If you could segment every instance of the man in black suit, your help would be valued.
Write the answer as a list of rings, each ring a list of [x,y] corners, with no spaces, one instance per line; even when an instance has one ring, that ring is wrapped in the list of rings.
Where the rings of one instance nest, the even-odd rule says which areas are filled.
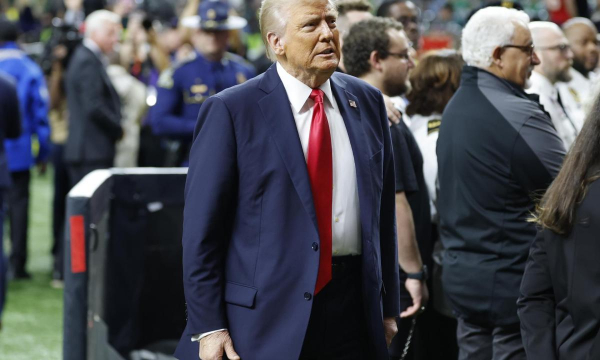
[[[0,329],[1,327],[1,317],[4,303],[6,287],[6,272],[7,268],[4,257],[2,236],[3,234],[2,228],[4,215],[3,208],[3,204],[4,190],[10,186],[11,180],[4,148],[4,138],[16,138],[21,134],[20,116],[18,102],[17,91],[13,79],[12,79],[0,72]]]
[[[111,167],[115,154],[115,142],[123,136],[123,131],[120,124],[121,119],[119,98],[109,79],[105,69],[108,64],[107,55],[111,53],[115,45],[118,41],[121,21],[118,15],[106,10],[98,10],[89,15],[86,19],[86,29],[84,41],[75,51],[69,65],[66,80],[66,90],[69,114],[69,135],[65,148],[65,160],[68,166],[72,187],[91,171]]]

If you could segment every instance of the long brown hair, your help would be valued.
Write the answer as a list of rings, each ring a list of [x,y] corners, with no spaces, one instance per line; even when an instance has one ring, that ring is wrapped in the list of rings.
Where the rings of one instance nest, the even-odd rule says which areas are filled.
[[[537,209],[538,213],[534,220],[540,225],[562,235],[566,235],[570,233],[575,219],[577,206],[584,198],[590,183],[600,178],[600,97],[597,96],[591,111],[588,115],[581,131],[564,160],[563,165],[559,173],[544,195]]]

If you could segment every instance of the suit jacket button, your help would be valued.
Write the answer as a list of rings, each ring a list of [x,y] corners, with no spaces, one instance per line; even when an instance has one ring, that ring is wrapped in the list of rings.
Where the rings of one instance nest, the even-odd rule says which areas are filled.
[[[315,252],[316,251],[320,248],[319,247],[318,243],[314,242],[312,244],[312,248]]]
[[[310,301],[312,298],[312,297],[311,293],[307,292],[304,293],[304,298],[306,301]]]

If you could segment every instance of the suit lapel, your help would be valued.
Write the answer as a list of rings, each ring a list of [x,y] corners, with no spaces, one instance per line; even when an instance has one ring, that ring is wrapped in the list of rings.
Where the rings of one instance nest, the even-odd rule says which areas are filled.
[[[317,222],[305,158],[287,94],[277,72],[275,64],[268,69],[260,83],[259,88],[267,93],[258,103],[266,121],[271,130],[272,138],[275,143],[306,212],[310,217],[317,231]]]
[[[368,151],[369,147],[367,143],[360,112],[360,106],[364,105],[359,102],[356,96],[346,90],[344,81],[338,78],[334,75],[331,79],[331,87],[348,133],[354,157],[357,179],[362,235],[363,242],[370,241],[371,227],[371,221],[370,221],[372,210],[371,191],[372,187],[370,174],[369,155]]]

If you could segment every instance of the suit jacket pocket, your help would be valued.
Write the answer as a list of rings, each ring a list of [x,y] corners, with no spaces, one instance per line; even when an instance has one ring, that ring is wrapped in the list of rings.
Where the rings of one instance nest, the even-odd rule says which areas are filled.
[[[254,307],[257,290],[256,288],[250,287],[245,285],[229,282],[225,283],[225,302],[231,304],[245,307],[250,308]]]

